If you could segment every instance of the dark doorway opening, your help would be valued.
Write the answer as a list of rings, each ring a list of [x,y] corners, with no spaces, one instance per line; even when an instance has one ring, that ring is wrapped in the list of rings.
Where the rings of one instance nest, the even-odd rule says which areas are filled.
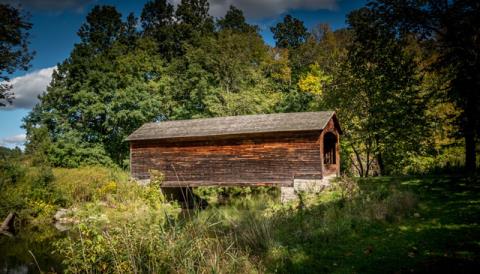
[[[329,132],[324,135],[324,144],[323,148],[324,156],[323,154],[324,164],[327,165],[331,165],[336,164],[336,147],[337,139],[336,135],[330,132]]]

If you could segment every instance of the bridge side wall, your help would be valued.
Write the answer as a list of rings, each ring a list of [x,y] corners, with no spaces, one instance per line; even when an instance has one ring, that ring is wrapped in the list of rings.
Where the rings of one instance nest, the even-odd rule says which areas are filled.
[[[132,177],[140,180],[149,178],[149,169],[162,171],[166,176],[166,181],[162,186],[174,186],[231,185],[274,185],[292,186],[295,178],[322,178],[322,158],[320,152],[320,131],[303,132],[248,135],[223,138],[214,137],[207,140],[183,140],[179,139],[138,141],[131,142],[131,169]]]

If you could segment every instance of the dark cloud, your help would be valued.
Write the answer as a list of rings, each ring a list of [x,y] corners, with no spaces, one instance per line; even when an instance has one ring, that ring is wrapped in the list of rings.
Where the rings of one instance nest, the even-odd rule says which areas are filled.
[[[60,11],[71,10],[79,12],[83,11],[84,7],[90,4],[96,0],[0,0],[0,3],[5,3],[10,4],[15,6],[20,5],[23,7],[33,10],[51,11],[56,12]]]
[[[38,101],[38,95],[42,94],[46,89],[51,80],[52,71],[56,68],[54,67],[42,69],[22,76],[14,78],[8,83],[13,86],[11,92],[15,95],[13,101],[11,105],[7,104],[7,106],[0,109],[1,110],[10,110],[22,108],[25,109],[31,109]]]
[[[294,9],[315,10],[325,9],[332,10],[337,8],[337,0],[210,0],[210,14],[216,17],[223,17],[228,9],[232,5],[244,11],[245,16],[250,19],[257,19],[272,18]],[[181,0],[170,0],[173,4],[178,4]]]

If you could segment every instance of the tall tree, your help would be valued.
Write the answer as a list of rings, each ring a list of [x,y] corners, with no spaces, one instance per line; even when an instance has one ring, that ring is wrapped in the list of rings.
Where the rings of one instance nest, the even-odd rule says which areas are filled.
[[[28,20],[26,15],[22,14],[20,10],[9,5],[0,3],[0,107],[4,106],[8,103],[11,103],[14,96],[9,91],[12,87],[6,83],[9,79],[9,74],[11,74],[18,69],[27,70],[34,53],[30,51],[28,47],[29,41],[29,31],[33,25]]]
[[[273,58],[268,47],[257,33],[244,33],[224,30],[213,36],[207,36],[198,41],[198,46],[187,46],[184,58],[171,63],[169,68],[172,72],[164,91],[171,106],[167,114],[168,119],[183,119],[187,118],[246,114],[271,112],[279,97],[279,93],[272,86],[272,81],[265,76],[273,62]]]
[[[34,135],[43,132],[35,129],[42,127],[46,128],[52,142],[49,158],[53,164],[67,166],[96,163],[105,164],[111,158],[116,164],[122,164],[128,153],[124,138],[142,123],[159,119],[162,112],[159,95],[154,88],[162,75],[163,63],[161,56],[157,52],[157,46],[153,40],[148,38],[140,38],[129,41],[128,23],[122,22],[119,13],[109,8],[95,7],[87,17],[87,21],[80,30],[81,42],[75,46],[69,58],[59,65],[45,94],[40,97],[40,102],[24,120],[28,140],[35,140]],[[112,14],[119,20],[112,20]]]
[[[459,121],[462,129],[462,133],[465,140],[465,164],[468,171],[476,170],[476,143],[479,139],[480,127],[480,74],[480,45],[479,41],[480,33],[480,2],[472,0],[439,1],[429,0],[425,1],[417,0],[410,1],[390,0],[380,0],[369,3],[370,8],[377,11],[384,23],[403,36],[413,33],[428,46],[433,45],[440,57],[432,64],[432,68],[449,77],[450,89],[450,97],[463,111]]]
[[[169,59],[173,58],[179,50],[175,37],[175,26],[174,7],[165,0],[154,0],[146,3],[142,11],[141,18],[141,22],[144,36],[151,37],[155,39],[159,47],[160,54]]]
[[[273,34],[276,42],[276,46],[282,48],[296,48],[306,41],[310,34],[308,32],[302,21],[289,15],[286,15],[283,20],[283,22],[279,22],[276,26],[270,28]]]
[[[124,25],[124,31],[121,37],[122,43],[127,44],[125,45],[133,46],[140,35],[137,29],[137,26],[138,20],[133,13],[130,13],[127,17],[127,19]]]
[[[379,173],[383,175],[397,171],[401,167],[403,158],[410,153],[417,151],[426,133],[424,116],[425,108],[422,100],[419,96],[420,79],[417,75],[418,69],[412,55],[407,52],[394,33],[379,20],[376,12],[365,7],[349,14],[348,21],[354,35],[352,43],[349,47],[348,59],[340,75],[336,78],[334,99],[340,118],[344,121],[345,133],[345,139],[354,156],[353,162],[361,175],[368,176],[374,164],[378,166]]]
[[[227,29],[238,32],[257,32],[259,27],[253,26],[247,23],[244,16],[243,11],[239,9],[234,6],[230,6],[230,7],[225,16],[217,21],[217,24],[220,30],[225,30]]]
[[[178,6],[175,13],[177,22],[176,29],[177,27],[177,33],[180,37],[180,42],[187,42],[191,44],[199,41],[201,36],[205,35],[209,35],[213,33],[214,29],[214,22],[213,18],[209,14],[209,4],[207,0],[182,0]]]
[[[124,25],[121,19],[121,14],[112,6],[102,6],[96,5],[86,17],[86,21],[80,28],[78,34],[83,44],[88,44],[91,50],[95,52],[100,52],[110,47],[116,40],[120,38],[124,29]]]

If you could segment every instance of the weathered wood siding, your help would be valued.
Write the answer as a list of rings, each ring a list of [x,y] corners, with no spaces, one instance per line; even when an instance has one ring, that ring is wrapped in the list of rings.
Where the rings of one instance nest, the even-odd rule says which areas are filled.
[[[165,172],[166,178],[165,186],[196,186],[213,184],[218,185],[266,185],[271,184],[292,185],[294,177],[309,178],[322,176],[321,131],[310,131],[308,132],[299,132],[260,134],[254,134],[224,138],[211,138],[207,140],[183,140],[175,139],[136,141],[131,141],[131,172],[133,177],[139,179],[149,179],[149,168]]]

